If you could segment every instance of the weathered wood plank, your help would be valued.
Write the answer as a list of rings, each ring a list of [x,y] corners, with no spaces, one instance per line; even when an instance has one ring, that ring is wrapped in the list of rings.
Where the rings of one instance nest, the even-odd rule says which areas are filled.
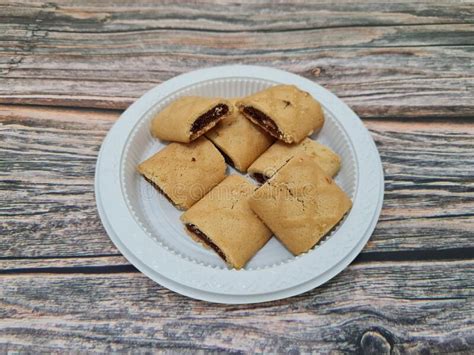
[[[138,273],[94,274],[28,274],[2,275],[0,291],[0,351],[49,351],[142,351],[155,349],[184,350],[219,350],[253,352],[290,352],[294,351],[326,353],[330,351],[349,352],[366,352],[375,347],[375,353],[424,353],[468,352],[474,345],[472,318],[474,314],[474,263],[470,261],[393,263],[376,263],[352,265],[324,286],[299,296],[284,300],[257,305],[229,306],[193,301],[162,288]]]
[[[55,2],[31,1],[0,2],[1,11],[0,16],[1,23],[10,23],[27,24],[36,23],[38,19],[52,29],[82,32],[99,32],[141,30],[161,28],[168,29],[211,30],[223,32],[240,31],[272,31],[297,30],[303,28],[318,28],[360,26],[439,24],[473,23],[474,9],[471,3],[458,1],[443,4],[429,3],[420,4],[407,2],[386,3],[376,3],[371,1],[345,2],[311,2],[288,3],[269,1],[247,2],[238,4],[232,1],[211,1],[201,2],[197,7],[194,2],[176,1],[149,1],[119,2],[112,5],[107,2],[84,3],[71,0],[67,1],[60,0]]]
[[[474,5],[459,3],[446,5],[426,4],[330,4],[272,5],[271,12],[266,3],[238,5],[226,2],[208,3],[198,7],[168,2],[162,4],[136,3],[114,7],[98,4],[85,6],[67,2],[43,3],[7,4],[0,16],[5,35],[0,40],[0,102],[107,108],[124,108],[151,87],[180,73],[204,67],[234,63],[260,64],[282,68],[305,76],[327,87],[346,100],[364,117],[401,116],[474,116],[472,49],[474,29],[472,22]]]
[[[24,53],[75,55],[115,55],[128,51],[134,53],[173,53],[177,54],[202,53],[213,55],[260,55],[269,53],[302,52],[317,49],[347,47],[356,48],[447,46],[473,45],[474,26],[470,24],[449,24],[445,25],[432,25],[355,27],[327,29],[305,29],[291,33],[291,41],[288,41],[288,32],[256,32],[250,34],[246,32],[225,33],[179,30],[148,30],[144,31],[85,33],[54,31],[48,29],[34,30],[24,47]],[[6,52],[10,48],[1,48]]]
[[[441,120],[425,123],[410,121],[389,122],[385,120],[366,120],[365,122],[377,144],[383,162],[385,175],[385,198],[381,219],[374,234],[365,250],[414,250],[427,247],[431,249],[448,249],[451,242],[456,241],[452,246],[468,247],[472,245],[474,226],[474,177],[472,168],[474,164],[474,124],[469,121],[460,121],[456,123],[450,123]]]
[[[0,255],[8,257],[13,255],[17,256],[74,255],[117,254],[117,250],[108,239],[98,218],[95,202],[93,179],[97,154],[105,134],[118,116],[116,112],[58,109],[60,110],[21,108],[17,110],[2,106],[0,124],[1,145],[0,162],[1,166],[0,199],[2,203],[0,207],[0,234],[11,240],[4,240],[1,244]],[[50,245],[48,252],[44,249],[44,245]]]
[[[396,117],[400,115],[414,117],[434,116],[443,117],[474,116],[474,88],[472,84],[473,72],[473,47],[426,47],[422,48],[348,49],[317,50],[300,53],[274,53],[262,55],[211,55],[206,53],[186,54],[164,53],[123,53],[112,56],[104,55],[54,55],[46,54],[14,57],[0,78],[0,102],[11,103],[110,108],[125,108],[146,91],[163,81],[183,72],[210,66],[237,63],[268,65],[297,73],[324,86],[338,95],[354,108],[361,117]]]
[[[11,259],[17,257],[48,257],[114,255],[118,253],[106,235],[97,214],[93,188],[96,157],[103,138],[120,113],[116,111],[99,111],[20,106],[0,106],[0,202],[0,232],[2,239],[0,255]],[[474,183],[472,175],[474,160],[474,123],[468,120],[449,121],[439,120],[427,125],[416,121],[390,120],[365,120],[377,143],[384,164],[386,183],[385,203],[377,229],[363,253],[441,250],[472,247],[472,232],[474,228]],[[9,260],[5,260],[2,266],[7,267]],[[49,263],[42,260],[41,267]]]

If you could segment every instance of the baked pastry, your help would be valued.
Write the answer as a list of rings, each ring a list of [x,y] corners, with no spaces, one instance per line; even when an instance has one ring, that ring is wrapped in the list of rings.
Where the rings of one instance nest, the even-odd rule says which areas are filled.
[[[340,156],[326,146],[319,143],[309,138],[305,138],[301,143],[289,145],[279,141],[276,142],[257,159],[252,164],[248,169],[248,173],[258,182],[263,183],[272,176],[292,157],[299,152],[305,153],[314,159],[325,173],[333,177],[338,173],[341,165],[341,161]]]
[[[252,211],[248,204],[248,200],[255,190],[255,186],[241,176],[231,175],[218,185],[202,199],[182,215],[181,219],[185,226],[186,231],[196,240],[212,248],[229,266],[240,269],[261,249],[270,238],[272,233]]]
[[[152,121],[151,130],[153,136],[163,140],[187,143],[197,138],[215,126],[219,121],[223,119],[232,112],[232,108],[226,99],[212,98],[193,96],[186,96],[180,98],[173,102],[158,113]]]
[[[339,222],[352,206],[351,200],[319,166],[313,158],[303,153],[299,153],[292,158],[270,179],[253,194],[249,202],[252,209],[273,232],[278,239],[284,244],[289,251],[296,255],[306,252],[310,249]]]
[[[299,89],[293,85],[277,85],[242,99],[237,102],[238,109],[250,120],[276,138],[287,143],[299,143],[306,137],[312,133],[320,130],[324,122],[324,116],[321,106],[310,94]]]
[[[209,192],[210,190],[224,179],[226,175],[226,165],[223,157],[214,145],[203,136],[190,144],[172,143],[145,161],[138,165],[138,169],[139,173],[178,208],[183,210],[187,209]]]
[[[234,107],[233,112],[227,117],[218,123],[216,127],[210,131],[206,133],[206,137],[212,141],[224,155],[228,163],[241,172],[245,173],[250,164],[262,154],[274,142],[274,138],[252,123],[248,120]],[[230,100],[231,105],[234,106],[236,100]]]

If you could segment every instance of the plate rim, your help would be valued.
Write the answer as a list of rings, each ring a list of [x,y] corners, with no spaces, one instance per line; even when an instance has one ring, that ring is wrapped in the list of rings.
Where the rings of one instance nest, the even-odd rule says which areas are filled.
[[[156,282],[174,291],[190,297],[213,302],[235,304],[262,302],[285,298],[308,291],[326,282],[347,267],[364,247],[376,226],[382,207],[384,191],[384,177],[380,156],[372,138],[360,119],[345,103],[323,87],[303,77],[277,69],[259,66],[237,65],[230,65],[197,70],[177,76],[151,89],[130,106],[120,117],[108,133],[101,146],[97,161],[95,179],[95,194],[100,218],[111,240],[131,264]],[[330,267],[318,266],[323,270],[315,274],[309,259],[314,259],[314,255],[298,266],[296,262],[280,265],[290,271],[304,273],[296,281],[275,283],[281,270],[268,269],[244,271],[245,275],[240,271],[200,266],[192,263],[197,270],[184,270],[180,272],[170,272],[163,268],[164,262],[150,261],[157,256],[172,262],[187,263],[186,259],[172,260],[177,256],[171,251],[155,250],[156,254],[150,255],[151,242],[144,232],[137,231],[137,226],[129,226],[125,223],[127,206],[119,203],[112,205],[107,197],[114,196],[120,191],[119,199],[124,197],[121,184],[122,167],[120,165],[127,141],[135,126],[156,101],[157,97],[169,95],[183,87],[214,79],[233,78],[257,78],[297,85],[304,90],[318,94],[318,98],[327,110],[332,112],[339,124],[350,126],[355,130],[347,133],[352,146],[355,133],[367,144],[364,156],[374,164],[370,168],[371,188],[366,191],[370,196],[370,203],[365,203],[371,215],[367,213],[365,228],[356,243],[335,254],[340,254]],[[202,272],[212,273],[212,281],[203,280],[191,282],[189,271],[195,279]],[[251,286],[267,272],[273,280],[264,287],[260,284]],[[351,210],[347,219],[336,234],[343,233],[350,234],[347,221],[353,214]],[[219,274],[220,278],[231,278],[237,285],[229,285],[229,281],[213,279]],[[361,182],[359,180],[354,197],[354,209],[356,204]],[[314,254],[319,249],[332,247],[326,243],[307,255]],[[353,146],[358,168],[361,169],[357,150]],[[111,158],[111,151],[117,152],[117,148],[121,148],[120,153]],[[116,136],[122,137],[123,143],[121,147],[117,147],[120,143]],[[246,282],[250,273],[254,273],[251,282]],[[130,245],[130,240],[137,241],[140,245]],[[109,206],[104,209],[104,201],[109,201]],[[121,216],[125,219],[121,222],[116,218]],[[341,113],[348,115],[341,120]],[[123,241],[127,233],[128,242]],[[226,291],[226,284],[232,291]],[[109,218],[116,219],[112,224]],[[235,73],[246,73],[241,76]],[[337,115],[334,110],[341,111]]]

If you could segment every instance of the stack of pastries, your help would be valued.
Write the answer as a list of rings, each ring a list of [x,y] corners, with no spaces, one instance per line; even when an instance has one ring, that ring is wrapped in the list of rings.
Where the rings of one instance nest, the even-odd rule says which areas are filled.
[[[295,256],[311,249],[339,222],[352,206],[351,200],[333,179],[341,167],[341,159],[333,150],[307,137],[321,129],[324,123],[324,115],[320,104],[308,93],[292,85],[277,85],[243,98],[229,100],[225,99],[190,96],[178,98],[155,116],[151,125],[151,132],[156,138],[170,142],[167,146],[139,165],[138,172],[177,208],[185,211],[181,216],[185,231],[193,240],[215,251],[230,267],[241,269],[267,242],[273,235]],[[226,176],[227,164],[255,179],[256,184],[237,174]]]

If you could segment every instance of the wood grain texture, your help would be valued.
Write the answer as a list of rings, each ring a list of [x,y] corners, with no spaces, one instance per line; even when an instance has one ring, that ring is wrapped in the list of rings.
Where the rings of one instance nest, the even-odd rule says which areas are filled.
[[[0,1],[0,352],[140,352],[213,351],[239,353],[350,353],[373,354],[434,353],[470,353],[474,347],[474,129],[474,2],[416,2],[250,1],[241,4],[228,0],[185,2],[175,0],[101,1]],[[363,118],[379,149],[385,170],[385,201],[378,226],[364,250],[348,268],[325,285],[297,297],[258,305],[228,306],[195,301],[166,290],[142,275],[123,258],[108,238],[97,215],[93,185],[97,154],[103,138],[123,110],[148,89],[178,74],[199,68],[236,63],[267,65],[299,74],[333,91]]]
[[[7,257],[14,255],[21,256],[58,256],[70,255],[118,254],[111,241],[107,238],[97,214],[94,191],[94,177],[97,155],[104,136],[119,114],[108,112],[92,112],[88,110],[42,109],[21,108],[17,110],[7,107],[2,107],[1,112],[0,134],[2,143],[0,160],[1,164],[0,200],[4,201],[1,206],[1,217],[0,235],[12,240],[1,243],[0,255]]]
[[[417,250],[426,248],[435,249],[444,249],[473,246],[474,216],[474,176],[472,167],[474,166],[474,122],[466,121],[451,122],[442,120],[432,120],[429,124],[411,121],[389,122],[385,120],[367,120],[365,122],[375,140],[383,162],[385,178],[385,193],[383,209],[380,220],[366,250]]]
[[[444,3],[425,2],[416,4],[408,1],[394,2],[386,2],[360,1],[356,2],[302,1],[247,1],[241,4],[228,0],[200,1],[198,7],[194,1],[165,1],[141,0],[133,2],[117,1],[113,3],[94,1],[86,4],[72,0],[61,0],[53,2],[31,1],[0,2],[5,14],[1,17],[4,23],[33,24],[39,16],[42,22],[46,22],[53,28],[59,30],[65,28],[70,31],[85,32],[103,32],[152,29],[157,28],[169,29],[210,30],[222,32],[245,31],[274,31],[297,30],[303,28],[329,28],[376,25],[384,26],[405,25],[473,23],[474,10],[469,2],[455,1]]]
[[[115,111],[13,106],[0,106],[0,140],[4,143],[0,148],[0,200],[4,201],[0,209],[0,231],[4,242],[0,244],[0,255],[5,258],[26,257],[51,257],[51,267],[57,257],[117,255],[117,251],[108,238],[97,215],[93,186],[96,158],[102,139],[120,113]],[[365,121],[373,136],[380,151],[385,171],[386,191],[383,211],[375,232],[364,251],[368,258],[379,258],[372,253],[450,250],[472,247],[472,232],[474,228],[474,183],[472,172],[474,161],[474,122],[467,120],[440,120],[428,125],[415,121],[374,119]],[[47,260],[40,260],[40,266],[47,265]],[[4,259],[4,266],[10,262]]]
[[[299,296],[284,300],[257,305],[230,306],[210,304],[191,300],[162,288],[138,273],[130,272],[111,274],[43,274],[39,277],[34,274],[7,275],[2,277],[0,291],[0,351],[48,351],[149,351],[153,349],[177,351],[277,352],[281,353],[316,351],[323,354],[331,351],[367,353],[371,348],[380,354],[384,349],[393,353],[424,353],[468,352],[474,345],[474,330],[472,322],[474,306],[474,265],[472,261],[393,263],[388,262],[353,265],[322,287]]]
[[[170,1],[157,6],[147,1],[117,6],[103,5],[76,6],[71,2],[25,4],[19,3],[3,5],[0,17],[5,34],[0,42],[0,102],[123,109],[150,88],[178,74],[203,67],[236,63],[268,65],[300,74],[323,85],[345,99],[362,117],[425,116],[473,116],[474,74],[472,46],[474,42],[473,5],[459,2],[448,5],[378,4],[299,4],[279,4],[268,9],[268,2],[250,3],[242,5],[226,2],[206,3],[198,7]]]

